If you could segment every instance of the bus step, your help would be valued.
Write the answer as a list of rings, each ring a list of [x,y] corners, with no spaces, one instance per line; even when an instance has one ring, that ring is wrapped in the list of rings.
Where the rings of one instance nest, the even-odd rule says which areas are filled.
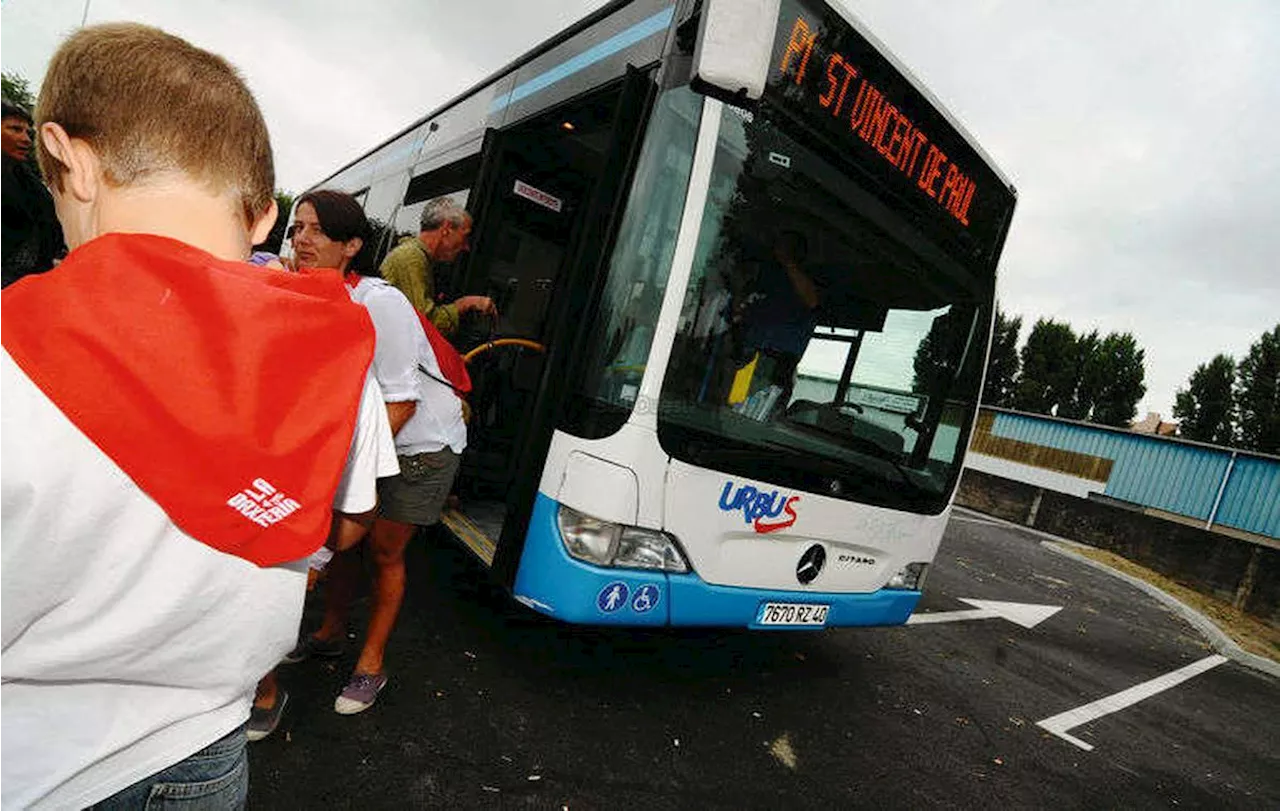
[[[483,562],[491,567],[496,550],[496,543],[461,511],[447,507],[441,514],[441,520],[448,530],[463,543]]]

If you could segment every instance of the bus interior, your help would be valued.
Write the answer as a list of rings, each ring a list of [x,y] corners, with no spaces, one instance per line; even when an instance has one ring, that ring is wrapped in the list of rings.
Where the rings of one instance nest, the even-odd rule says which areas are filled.
[[[499,311],[496,320],[467,315],[456,342],[464,353],[474,351],[468,366],[473,385],[467,447],[458,481],[460,510],[444,516],[449,528],[490,564],[513,499],[513,484],[522,451],[538,429],[530,419],[532,404],[545,392],[544,377],[549,370],[547,353],[525,346],[486,346],[495,337],[520,337],[548,347],[555,341],[572,342],[574,315],[564,311],[568,271],[585,232],[592,200],[618,140],[618,112],[623,89],[618,82],[488,136],[473,196],[473,251],[455,268],[454,289],[489,294]]]

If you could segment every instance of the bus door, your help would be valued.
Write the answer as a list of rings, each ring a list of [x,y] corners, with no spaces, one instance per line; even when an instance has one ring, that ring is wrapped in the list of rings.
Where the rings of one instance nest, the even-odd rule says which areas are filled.
[[[558,158],[566,140],[544,122],[532,122],[514,129],[489,132],[474,195],[473,251],[463,268],[465,289],[491,296],[499,312],[497,322],[473,317],[464,322],[458,341],[464,351],[474,351],[469,367],[473,380],[472,417],[462,475],[469,507],[488,534],[496,540],[505,508],[501,495],[507,490],[511,462],[522,433],[520,415],[537,386],[545,364],[544,353],[523,346],[485,348],[494,337],[523,338],[545,346],[548,308],[591,178],[567,170]]]
[[[642,121],[650,74],[633,71],[628,77],[488,136],[473,199],[472,253],[463,270],[463,288],[492,296],[500,314],[496,324],[472,323],[464,328],[463,349],[479,349],[468,365],[473,377],[472,416],[460,480],[461,512],[470,532],[480,529],[489,548],[506,545],[509,537],[516,557],[550,435],[563,386],[552,379],[565,373],[585,314],[626,175],[626,170]],[[544,347],[488,345],[493,337],[527,339]]]

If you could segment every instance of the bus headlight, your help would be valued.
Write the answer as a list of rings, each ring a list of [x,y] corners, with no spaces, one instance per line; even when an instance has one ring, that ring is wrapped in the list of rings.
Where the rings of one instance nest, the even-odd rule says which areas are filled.
[[[560,504],[558,512],[558,522],[565,549],[572,557],[595,565],[654,570],[679,573],[688,571],[688,566],[675,538],[665,532],[603,521]]]
[[[686,572],[688,567],[676,545],[674,538],[663,532],[635,527],[623,527],[620,535],[617,550],[613,563],[614,566],[647,569],[654,569],[671,572]]]
[[[619,532],[619,525],[597,519],[561,505],[559,509],[558,520],[562,538],[567,550],[571,556],[598,565],[610,565],[616,551]]]
[[[913,590],[922,590],[927,573],[929,564],[922,562],[915,562],[907,565],[894,574],[884,587],[888,589]]]

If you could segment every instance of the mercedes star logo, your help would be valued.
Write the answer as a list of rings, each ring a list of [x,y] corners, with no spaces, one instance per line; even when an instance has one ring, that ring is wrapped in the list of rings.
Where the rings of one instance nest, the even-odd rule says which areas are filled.
[[[800,558],[796,570],[797,579],[803,586],[811,583],[821,571],[825,563],[826,556],[825,549],[819,544],[814,544],[806,550]]]

